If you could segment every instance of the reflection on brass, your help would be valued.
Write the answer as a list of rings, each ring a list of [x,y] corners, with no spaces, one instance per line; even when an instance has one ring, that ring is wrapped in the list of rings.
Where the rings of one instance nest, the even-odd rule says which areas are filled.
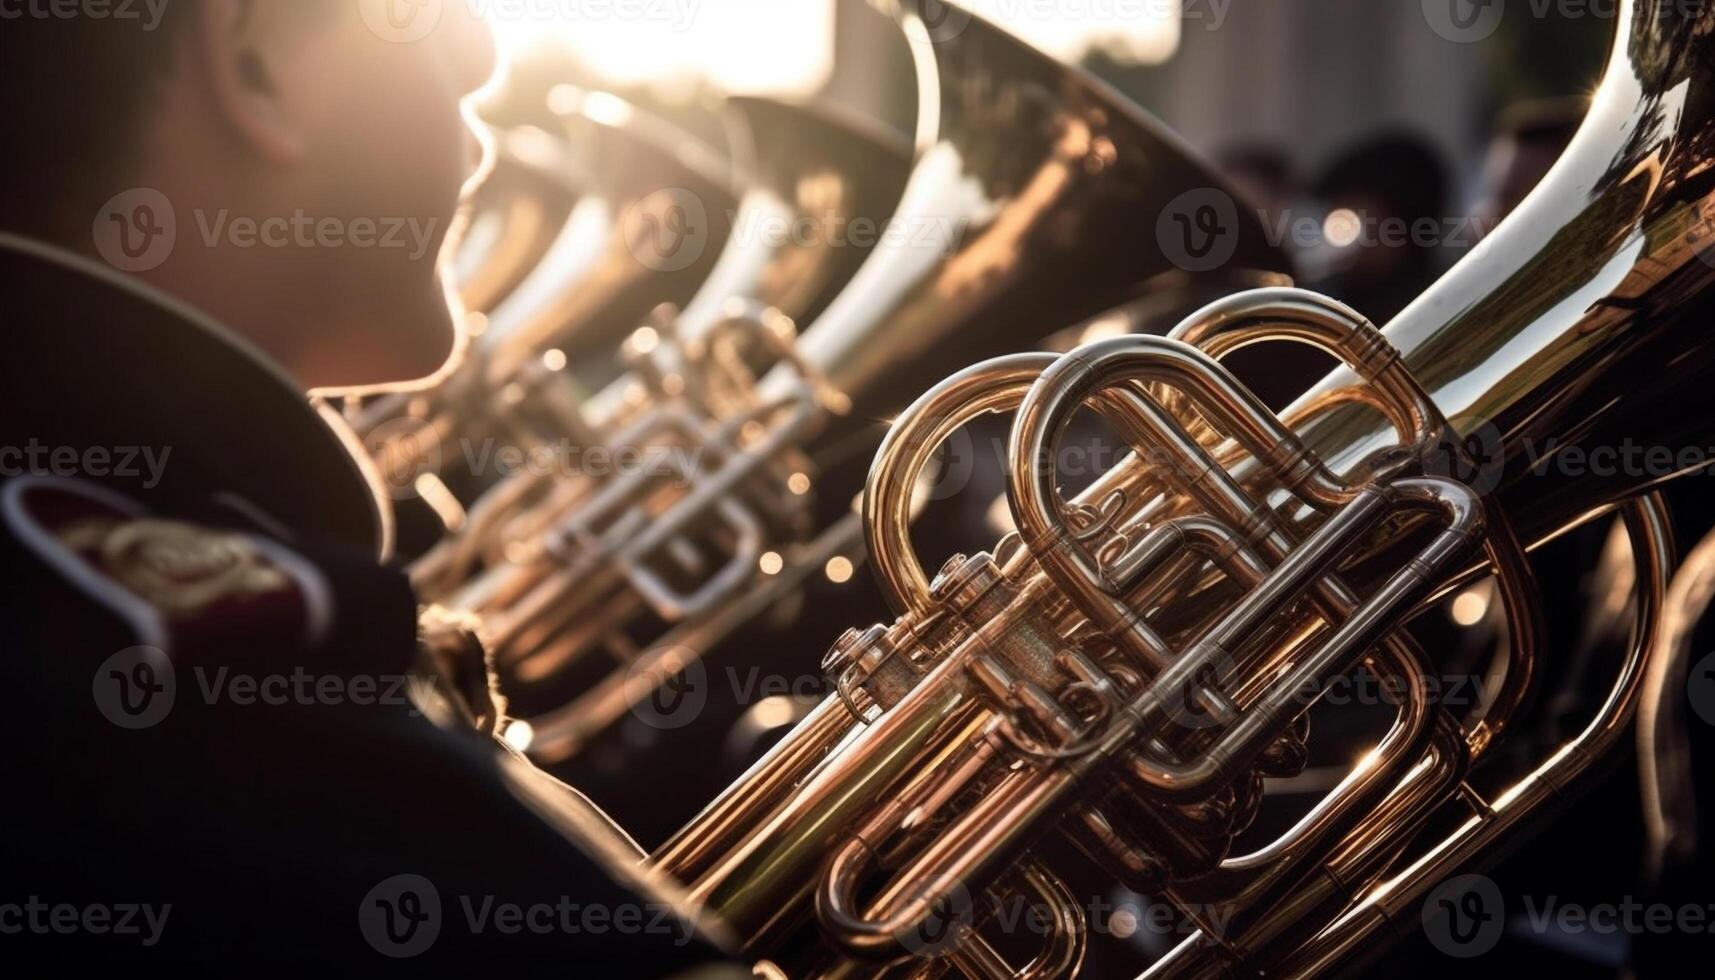
[[[1131,336],[1097,341],[1063,356],[1013,355],[984,361],[937,384],[897,419],[872,469],[862,508],[871,567],[899,618],[842,636],[824,663],[838,691],[649,860],[742,939],[746,952],[795,977],[1071,977],[1079,973],[1086,928],[1040,842],[1063,837],[1130,889],[1173,902],[1197,929],[1148,971],[1148,978],[1334,974],[1413,927],[1436,886],[1526,829],[1620,743],[1661,656],[1662,608],[1675,553],[1658,484],[1675,473],[1591,475],[1522,466],[1526,438],[1598,446],[1629,438],[1673,449],[1708,445],[1712,424],[1708,324],[1715,141],[1715,12],[1660,0],[1623,3],[1614,55],[1586,126],[1536,194],[1490,240],[1382,331],[1328,298],[1284,287],[1247,291],[1204,307],[1166,338]],[[1629,537],[1635,587],[1630,639],[1592,721],[1491,794],[1469,778],[1480,768],[1505,775],[1524,761],[1502,751],[1541,678],[1543,629],[1525,547],[1616,509]],[[954,557],[931,577],[908,535],[912,486],[941,443],[972,417],[1012,411],[1007,500],[1016,528],[989,553]],[[1255,815],[1267,778],[1290,777],[1306,764],[1314,693],[1357,668],[1403,690],[1387,733],[1296,826],[1247,854],[1232,847]],[[1510,634],[1489,674],[1500,682],[1486,703],[1459,710],[1432,695],[1436,667],[1404,627],[1418,613],[1481,573],[1493,575]],[[1261,341],[1312,344],[1344,365],[1277,418],[1220,364],[1227,352]],[[1075,499],[1063,500],[1051,469],[1064,423],[1084,407],[1098,412],[1135,452]],[[1020,893],[1051,912],[1030,963],[1008,962],[983,911],[998,897]],[[1022,256],[1002,232],[960,270],[979,279]],[[1044,171],[1015,185],[1054,196],[1060,180]],[[971,70],[964,84],[989,90],[1003,74]],[[969,290],[941,284],[939,302],[957,305]]]
[[[383,438],[372,449],[393,486],[432,505],[449,532],[411,567],[423,598],[476,615],[522,723],[511,732],[539,760],[567,758],[689,670],[746,622],[792,607],[813,577],[845,585],[863,560],[860,517],[818,508],[818,500],[848,501],[858,489],[819,473],[815,461],[857,443],[938,376],[978,358],[1028,348],[1115,305],[1148,296],[1158,308],[1184,311],[1237,286],[1287,282],[1287,263],[1251,210],[1236,208],[1222,239],[1230,260],[1210,268],[1190,268],[1158,236],[1160,214],[1185,193],[1235,197],[1163,127],[1098,84],[980,22],[931,46],[916,19],[902,18],[902,42],[913,45],[922,98],[915,144],[833,106],[742,97],[728,100],[739,195],[729,238],[701,246],[711,259],[700,289],[681,305],[673,300],[660,246],[686,240],[708,195],[684,195],[686,176],[613,212],[622,229],[571,291],[578,303],[614,293],[594,281],[617,276],[657,290],[663,304],[618,343],[617,377],[591,394],[566,379],[591,374],[586,351],[601,340],[563,312],[558,298],[528,316],[517,313],[552,264],[539,268],[491,314],[473,349],[476,364],[416,407],[396,398],[385,410],[415,412],[416,425],[371,425]],[[458,482],[475,437],[475,451],[506,445],[531,452],[525,471]],[[584,94],[580,112],[605,127],[648,135],[641,114],[608,95]]]

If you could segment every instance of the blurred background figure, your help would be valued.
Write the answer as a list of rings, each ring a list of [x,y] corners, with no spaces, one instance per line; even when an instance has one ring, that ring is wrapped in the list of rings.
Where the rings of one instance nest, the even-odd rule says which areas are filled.
[[[1254,206],[1264,212],[1270,227],[1278,227],[1282,220],[1290,217],[1291,210],[1297,205],[1300,192],[1292,159],[1284,147],[1263,141],[1230,144],[1213,153],[1212,162]]]
[[[1396,131],[1372,136],[1341,154],[1315,184],[1312,194],[1325,210],[1322,240],[1311,255],[1318,260],[1308,271],[1310,288],[1335,295],[1377,323],[1386,323],[1436,278],[1443,267],[1443,247],[1464,222],[1448,213],[1449,179],[1446,166],[1426,139],[1412,132]]]
[[[1479,196],[1473,210],[1474,223],[1486,235],[1519,205],[1566,150],[1589,108],[1588,99],[1579,96],[1554,99],[1529,100],[1514,104],[1502,111],[1494,126],[1494,135],[1482,165]]]

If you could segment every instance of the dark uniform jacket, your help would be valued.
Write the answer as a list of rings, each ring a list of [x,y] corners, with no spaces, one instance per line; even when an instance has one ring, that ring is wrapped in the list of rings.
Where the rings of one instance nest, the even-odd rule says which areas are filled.
[[[418,608],[403,574],[377,560],[386,522],[351,452],[281,375],[221,329],[95,266],[22,240],[0,238],[0,386],[0,568],[0,720],[5,817],[0,818],[0,947],[10,962],[62,968],[131,964],[232,966],[264,973],[326,963],[348,971],[481,966],[503,975],[666,977],[723,959],[690,924],[670,892],[639,878],[635,852],[583,799],[476,734],[426,717],[436,700],[418,654]]]

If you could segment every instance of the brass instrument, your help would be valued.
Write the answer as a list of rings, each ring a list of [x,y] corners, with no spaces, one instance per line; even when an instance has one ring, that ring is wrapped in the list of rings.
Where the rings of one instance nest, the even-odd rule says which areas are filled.
[[[639,229],[664,221],[683,197],[705,202],[697,233],[719,243],[728,235],[736,185],[731,164],[670,125],[609,94],[561,87],[554,102],[562,133],[521,125],[497,133],[495,171],[481,186],[452,268],[467,310],[469,341],[456,368],[428,392],[396,392],[368,399],[361,392],[346,396],[343,415],[374,456],[384,481],[403,499],[422,493],[445,521],[484,486],[442,467],[460,455],[463,443],[492,438],[533,446],[563,430],[569,410],[556,372],[541,362],[551,352],[609,344],[659,303],[685,302],[714,270],[714,254],[689,254],[670,268],[646,268],[633,253]]]
[[[535,127],[523,126],[492,133],[493,159],[490,171],[484,176],[461,227],[458,246],[452,258],[453,274],[464,307],[471,311],[491,311],[541,265],[592,179],[587,163],[573,158],[571,144]]]
[[[489,486],[450,535],[416,563],[412,574],[422,596],[482,616],[484,639],[520,686],[549,677],[598,641],[624,642],[602,634],[610,623],[638,616],[647,597],[678,620],[707,615],[756,572],[762,534],[804,537],[810,530],[805,460],[796,445],[824,397],[832,409],[844,410],[832,389],[811,387],[815,374],[793,359],[794,315],[815,315],[825,308],[874,249],[867,241],[848,238],[850,224],[892,211],[909,169],[909,144],[880,126],[824,106],[790,104],[763,98],[732,98],[724,115],[748,185],[730,222],[734,230],[700,291],[679,311],[666,304],[620,350],[628,372],[588,399],[574,399],[570,389],[540,386],[516,402],[539,413],[547,406],[564,441],[606,452],[647,451],[659,458],[672,449],[682,468],[667,474],[634,471],[607,479],[566,471],[518,473]],[[666,546],[670,557],[696,564],[712,545],[733,551],[700,589],[684,594],[639,560]],[[752,366],[759,354],[797,366],[806,385],[766,402],[757,397]],[[550,724],[536,748],[554,750],[565,739]],[[650,591],[614,596],[629,574]],[[608,699],[596,731],[625,710]],[[671,494],[689,485],[696,500],[673,507]],[[714,532],[694,526],[713,506]],[[730,530],[739,532],[735,543],[721,539]]]
[[[1187,270],[1159,245],[1156,218],[1182,191],[1220,186],[1164,129],[1093,80],[1058,64],[981,21],[942,38],[905,10],[898,19],[916,58],[920,92],[915,162],[883,235],[859,266],[847,260],[839,289],[801,333],[758,278],[755,286],[710,296],[719,274],[681,317],[653,322],[626,344],[633,375],[591,399],[573,438],[581,444],[677,451],[681,462],[665,473],[567,480],[543,476],[508,480],[472,509],[464,532],[427,555],[414,576],[423,595],[478,616],[528,727],[513,729],[541,759],[570,756],[663,684],[687,671],[723,636],[792,595],[809,575],[849,573],[861,556],[861,518],[853,512],[819,527],[810,508],[820,486],[806,453],[899,406],[932,377],[971,359],[1024,347],[1113,306],[1150,294],[1192,309],[1196,298],[1244,285],[1288,281],[1257,215],[1234,213],[1224,234],[1231,260],[1217,269]],[[781,194],[859,186],[851,135],[837,139],[801,111],[762,146]],[[871,215],[844,205],[815,212],[819,228]]]
[[[1076,977],[1087,943],[1082,910],[1042,843],[1062,837],[1135,891],[1166,896],[1198,930],[1148,972],[1147,977],[1315,976],[1346,968],[1418,924],[1437,888],[1580,788],[1589,769],[1622,740],[1661,651],[1661,609],[1674,551],[1658,486],[1675,471],[1584,476],[1526,464],[1526,446],[1641,443],[1676,450],[1710,437],[1712,236],[1715,232],[1715,11],[1659,0],[1625,0],[1610,63],[1587,122],[1562,161],[1502,228],[1383,330],[1328,298],[1284,287],[1239,293],[1192,314],[1167,338],[1132,336],[1097,342],[1064,356],[1018,355],[981,362],[934,387],[899,417],[873,466],[863,504],[870,564],[898,619],[843,635],[824,663],[838,690],[648,863],[676,880],[775,977]],[[1619,511],[1636,565],[1631,641],[1590,724],[1492,794],[1471,777],[1507,773],[1504,743],[1541,677],[1540,610],[1524,551],[1588,519]],[[931,580],[909,541],[910,488],[940,442],[971,418],[1012,411],[1008,500],[1017,528],[988,554],[955,557]],[[1279,838],[1242,855],[1232,845],[1256,812],[1266,779],[1300,771],[1308,753],[1307,711],[1334,680],[1360,667],[1401,690],[1390,729],[1330,793]],[[1431,602],[1483,574],[1495,576],[1509,631],[1493,697],[1459,714],[1429,691],[1434,665],[1404,626]],[[1344,364],[1277,418],[1220,364],[1227,353],[1260,342],[1312,344]],[[1074,500],[1061,500],[1052,460],[1064,424],[1084,408],[1099,413],[1134,453]],[[1032,961],[1009,963],[988,926],[996,899],[1021,894],[1053,911]]]

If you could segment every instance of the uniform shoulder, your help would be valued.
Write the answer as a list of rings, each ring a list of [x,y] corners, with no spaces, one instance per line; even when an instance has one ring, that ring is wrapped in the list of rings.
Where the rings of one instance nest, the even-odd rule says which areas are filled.
[[[154,514],[132,498],[77,478],[25,475],[0,484],[0,529],[25,564],[34,564],[36,590],[73,592],[121,620],[140,643],[165,649],[213,641],[240,624],[251,635],[266,635],[288,647],[317,644],[327,632],[333,612],[330,591],[320,569],[298,552],[265,534]]]

